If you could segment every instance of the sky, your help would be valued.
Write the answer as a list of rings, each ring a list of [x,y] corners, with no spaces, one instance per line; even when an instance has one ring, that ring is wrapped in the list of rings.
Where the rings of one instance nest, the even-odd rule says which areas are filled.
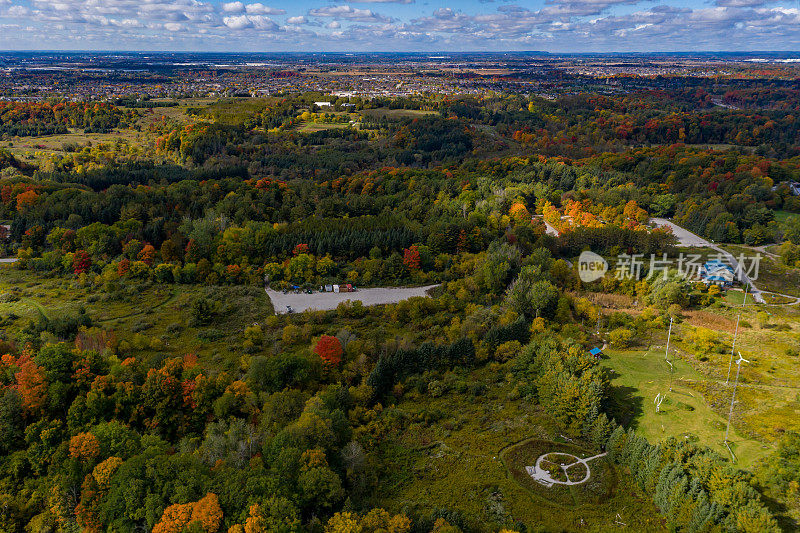
[[[204,0],[0,0],[0,50],[80,50],[281,52],[285,51],[345,52],[350,51],[492,51],[603,52],[800,50],[800,0],[534,0],[522,1],[472,0],[449,2],[434,0],[264,0],[255,2]]]

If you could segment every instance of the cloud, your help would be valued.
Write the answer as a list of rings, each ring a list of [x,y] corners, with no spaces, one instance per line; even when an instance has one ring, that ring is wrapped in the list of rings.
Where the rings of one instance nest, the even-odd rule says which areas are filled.
[[[383,16],[368,9],[364,9],[354,8],[348,5],[338,5],[319,8],[310,10],[308,14],[315,17],[330,17],[340,19],[355,20],[365,22],[391,22],[391,18]]]
[[[0,22],[15,22],[1,27],[0,48],[61,47],[87,49],[131,48],[135,49],[254,50],[474,50],[626,51],[631,50],[800,49],[800,10],[794,0],[696,0],[688,8],[683,0],[659,0],[659,5],[637,0],[546,0],[510,6],[501,0],[490,5],[478,3],[460,10],[456,2],[435,10],[423,6],[397,19],[377,12],[364,4],[387,4],[389,0],[353,0],[348,4],[338,5],[319,0],[308,10],[296,4],[248,0],[218,3],[207,0],[0,0]],[[270,16],[287,15],[281,27]],[[286,10],[271,6],[289,6]]]
[[[261,3],[253,3],[245,6],[245,9],[248,14],[257,15],[281,15],[286,13],[286,11],[282,9],[273,8],[265,5]]]
[[[13,5],[8,9],[6,13],[8,17],[17,18],[24,17],[30,14],[30,10],[26,7],[19,5]]]
[[[230,13],[239,13],[244,11],[244,3],[240,1],[231,2],[222,4],[222,11]]]
[[[756,7],[761,7],[769,3],[769,0],[715,0],[714,5],[718,6],[729,7],[737,7],[741,8]]]
[[[249,28],[253,28],[259,30],[275,31],[279,28],[277,24],[267,17],[260,15],[240,15],[222,18],[224,25],[233,30],[241,30]]]

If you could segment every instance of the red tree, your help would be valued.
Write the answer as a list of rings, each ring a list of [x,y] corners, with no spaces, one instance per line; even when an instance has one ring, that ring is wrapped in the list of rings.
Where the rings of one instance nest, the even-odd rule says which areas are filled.
[[[75,252],[73,259],[73,268],[75,274],[80,274],[84,273],[88,271],[91,265],[91,260],[87,252],[83,250],[79,250]]]
[[[293,250],[293,255],[307,254],[310,252],[310,248],[308,244],[301,243],[296,245]]]
[[[340,363],[343,352],[343,349],[341,343],[337,337],[326,335],[322,335],[314,348],[314,352],[318,355],[328,364],[332,366],[336,366]]]
[[[415,245],[413,245],[408,248],[404,250],[403,262],[406,267],[410,270],[416,270],[420,268],[421,259],[418,247]]]
[[[40,412],[46,403],[46,398],[47,386],[44,369],[36,364],[27,353],[18,359],[16,363],[19,369],[15,376],[16,383],[15,387],[20,396],[23,409],[27,414],[34,414]]]
[[[127,259],[122,259],[118,264],[117,269],[117,273],[119,277],[121,277],[125,276],[128,272],[130,268],[130,261]]]
[[[152,265],[155,259],[156,252],[154,247],[150,244],[146,244],[138,254],[138,259],[143,262],[150,266]]]

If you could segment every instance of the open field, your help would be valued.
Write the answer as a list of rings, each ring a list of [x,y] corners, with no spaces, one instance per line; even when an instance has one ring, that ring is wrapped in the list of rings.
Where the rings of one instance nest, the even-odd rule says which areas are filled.
[[[85,309],[93,324],[113,332],[114,338],[125,343],[121,349],[127,355],[145,355],[149,357],[181,356],[191,353],[211,358],[224,366],[237,364],[241,348],[241,334],[245,327],[264,320],[273,313],[272,305],[262,289],[255,287],[238,287],[133,283],[111,293],[81,286],[71,281],[34,276],[29,271],[19,271],[10,266],[3,266],[0,270],[0,315],[5,321],[5,340],[14,343],[14,334],[30,322],[37,320],[40,313],[50,318],[73,315],[81,309]],[[192,304],[199,298],[207,299],[212,305],[212,323],[201,327],[192,323]]]
[[[406,109],[398,109],[377,108],[373,109],[365,109],[361,112],[362,116],[368,117],[387,118],[392,119],[422,117],[432,115],[439,115],[437,111],[414,110]]]
[[[300,124],[296,127],[297,131],[304,133],[311,133],[321,131],[336,129],[346,129],[352,127],[349,123],[326,123],[308,122]]]
[[[581,531],[604,532],[621,527],[615,522],[617,512],[630,531],[664,531],[663,522],[648,497],[639,493],[630,477],[623,471],[602,459],[597,460],[599,486],[585,484],[551,491],[529,478],[515,476],[514,472],[532,464],[541,453],[560,450],[589,455],[596,453],[561,438],[556,425],[543,408],[525,399],[510,399],[511,386],[505,379],[506,367],[490,365],[479,370],[449,372],[440,379],[448,392],[436,398],[410,389],[397,404],[398,413],[407,422],[399,433],[397,443],[383,446],[381,458],[385,471],[379,476],[381,497],[388,507],[400,509],[409,502],[428,509],[455,509],[479,531],[496,531],[503,526],[520,531],[523,523],[529,531]],[[486,390],[469,393],[469,384],[487,383]]]
[[[669,437],[696,441],[710,447],[722,455],[730,456],[723,444],[726,419],[711,408],[699,393],[688,384],[706,379],[683,360],[673,358],[674,371],[671,393],[669,367],[665,361],[663,348],[646,351],[628,351],[606,350],[607,359],[602,364],[612,370],[612,398],[617,412],[626,426],[631,427],[654,443]],[[729,440],[741,466],[749,467],[771,449],[754,440],[738,434],[733,428]],[[658,394],[667,395],[657,414],[654,400]]]

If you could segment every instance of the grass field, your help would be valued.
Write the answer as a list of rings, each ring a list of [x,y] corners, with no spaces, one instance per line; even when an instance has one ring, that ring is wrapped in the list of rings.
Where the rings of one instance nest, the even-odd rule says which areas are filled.
[[[375,108],[377,109],[365,109],[361,112],[362,116],[384,118],[399,119],[397,118],[421,117],[433,115],[438,115],[437,111],[414,110],[404,109]]]
[[[77,285],[73,281],[41,277],[7,266],[0,269],[0,317],[7,321],[3,333],[6,341],[13,342],[16,334],[41,313],[51,318],[76,312],[83,307],[95,325],[114,332],[114,336],[128,346],[123,354],[149,357],[180,356],[193,353],[202,358],[211,358],[223,367],[238,368],[243,329],[255,322],[262,322],[273,313],[271,302],[260,287],[179,285],[142,283],[132,283],[112,293]],[[193,302],[200,297],[210,300],[216,308],[211,323],[200,329],[191,325],[191,307]]]
[[[538,457],[547,453],[558,452],[566,453],[583,458],[595,455],[595,453],[572,444],[536,439],[529,439],[502,451],[501,457],[515,480],[543,500],[569,507],[588,505],[601,505],[613,496],[617,484],[616,473],[613,464],[605,458],[594,459],[589,465],[591,470],[590,478],[586,483],[577,485],[553,485],[547,488],[533,479],[525,470],[525,466],[532,466]],[[583,476],[583,465],[577,464],[578,469],[572,474],[578,479]],[[556,472],[563,477],[563,471]]]
[[[730,456],[723,444],[726,423],[726,419],[715,411],[693,387],[694,383],[706,381],[705,377],[692,368],[688,362],[673,355],[674,372],[670,381],[669,365],[665,362],[663,348],[644,351],[627,351],[607,350],[603,365],[612,370],[612,399],[618,420],[628,427],[632,427],[652,443],[671,437],[695,441],[708,446],[723,455]],[[741,466],[748,467],[769,452],[770,448],[757,441],[739,434],[733,427],[729,440]],[[658,394],[667,395],[657,413],[654,401]],[[721,405],[729,401],[730,393],[726,389],[719,400]]]
[[[319,123],[309,122],[298,125],[296,129],[303,133],[311,133],[319,131],[329,130],[334,129],[346,129],[352,126],[348,123]]]
[[[527,525],[527,531],[580,531],[603,532],[619,527],[615,522],[617,512],[630,531],[664,531],[662,521],[649,498],[635,490],[630,478],[622,471],[608,464],[606,473],[600,487],[588,485],[575,490],[581,505],[577,505],[571,493],[566,498],[539,485],[528,485],[512,472],[533,464],[539,454],[537,450],[554,451],[552,447],[577,450],[581,447],[553,442],[561,440],[555,423],[542,408],[527,400],[508,398],[513,385],[505,381],[506,367],[490,365],[471,372],[446,373],[440,380],[448,391],[436,398],[410,389],[396,405],[397,416],[406,421],[394,445],[384,445],[381,460],[386,467],[379,477],[379,503],[387,508],[400,510],[405,507],[455,510],[480,531],[497,531],[501,526],[521,530],[519,524]],[[477,395],[469,392],[469,384],[488,383],[486,390]],[[536,451],[531,448],[533,442],[541,444]]]

